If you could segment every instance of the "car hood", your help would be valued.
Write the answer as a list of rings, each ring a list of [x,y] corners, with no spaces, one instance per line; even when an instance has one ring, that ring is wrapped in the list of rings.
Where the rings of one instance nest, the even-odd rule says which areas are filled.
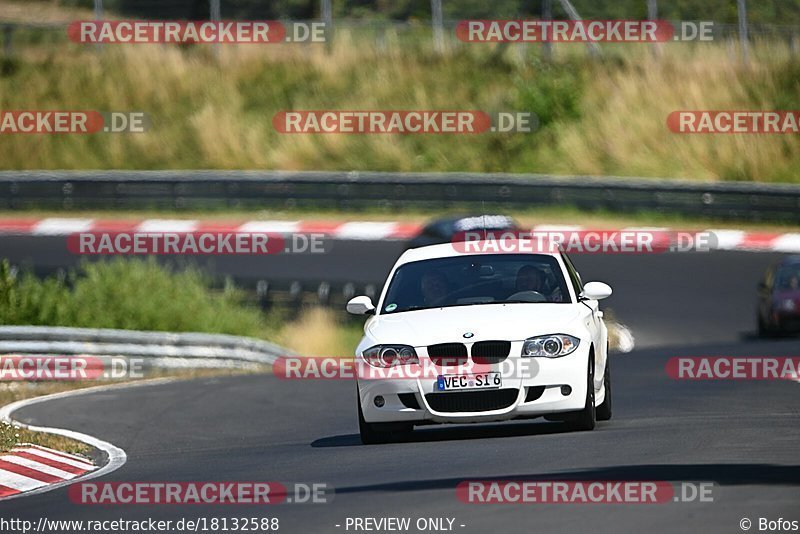
[[[581,304],[547,303],[512,303],[506,304],[489,304],[420,310],[381,315],[374,318],[367,327],[366,333],[377,343],[401,343],[419,347],[438,343],[462,341],[467,343],[485,340],[502,340],[517,341],[538,335],[561,333],[570,334],[582,337],[589,317],[589,309]],[[464,338],[464,333],[473,333],[471,338]]]

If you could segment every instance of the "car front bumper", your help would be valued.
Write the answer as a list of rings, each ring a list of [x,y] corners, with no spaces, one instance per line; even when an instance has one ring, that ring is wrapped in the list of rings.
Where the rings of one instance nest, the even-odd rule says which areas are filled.
[[[414,423],[466,423],[499,421],[581,410],[585,406],[588,362],[590,348],[588,343],[582,343],[574,353],[558,358],[520,358],[521,342],[512,343],[511,355],[503,363],[489,366],[488,370],[502,372],[502,385],[496,389],[457,391],[440,391],[436,390],[437,378],[429,372],[418,378],[359,378],[358,393],[365,421],[371,423],[409,422]],[[447,368],[442,374],[462,374]],[[418,375],[413,368],[403,376]],[[432,364],[423,368],[436,369]],[[376,402],[379,396],[383,402]]]

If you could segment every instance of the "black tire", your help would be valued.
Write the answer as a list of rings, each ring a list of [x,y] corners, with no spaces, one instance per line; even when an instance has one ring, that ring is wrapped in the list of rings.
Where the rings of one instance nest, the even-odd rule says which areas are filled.
[[[578,431],[590,431],[594,429],[596,425],[596,415],[595,398],[593,382],[594,374],[593,357],[593,353],[590,353],[589,360],[589,367],[587,373],[587,392],[584,409],[575,413],[568,423],[570,429]]]
[[[772,327],[766,322],[764,320],[759,313],[757,318],[758,332],[758,336],[762,338],[772,338],[780,336],[780,331]]]
[[[413,425],[409,424],[395,424],[391,423],[385,424],[379,424],[369,423],[365,421],[361,407],[360,401],[357,397],[358,411],[358,417],[360,438],[363,444],[367,445],[388,443],[405,438],[413,431]]]
[[[601,421],[606,421],[611,419],[612,415],[612,392],[610,366],[610,358],[607,356],[604,374],[604,381],[605,397],[603,402],[596,409],[596,420]]]
[[[760,313],[757,313],[757,333],[759,338],[764,338],[769,336],[769,332]]]
[[[375,430],[372,424],[368,423],[364,420],[363,414],[360,403],[360,400],[357,399],[358,407],[358,417],[360,438],[362,443],[366,445],[385,443],[387,440],[385,433]]]

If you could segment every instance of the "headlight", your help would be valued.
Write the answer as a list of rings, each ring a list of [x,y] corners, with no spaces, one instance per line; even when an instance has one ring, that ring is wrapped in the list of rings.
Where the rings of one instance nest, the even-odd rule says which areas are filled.
[[[521,357],[547,357],[552,358],[564,356],[569,354],[576,350],[580,342],[580,340],[572,336],[561,334],[540,336],[524,340]]]
[[[413,347],[405,345],[377,345],[368,349],[363,352],[363,356],[367,363],[375,367],[386,368],[398,365],[415,364],[419,363],[418,357]]]
[[[784,311],[795,311],[796,306],[794,301],[791,299],[785,299],[780,302],[780,309]]]

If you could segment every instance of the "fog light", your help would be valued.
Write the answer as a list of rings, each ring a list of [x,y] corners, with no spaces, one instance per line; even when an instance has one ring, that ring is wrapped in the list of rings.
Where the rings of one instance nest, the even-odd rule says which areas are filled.
[[[384,406],[385,404],[385,399],[381,396],[376,396],[374,399],[374,403],[376,407],[380,408]]]
[[[571,386],[567,385],[563,385],[560,389],[561,393],[563,396],[567,396],[571,394],[572,390]]]

